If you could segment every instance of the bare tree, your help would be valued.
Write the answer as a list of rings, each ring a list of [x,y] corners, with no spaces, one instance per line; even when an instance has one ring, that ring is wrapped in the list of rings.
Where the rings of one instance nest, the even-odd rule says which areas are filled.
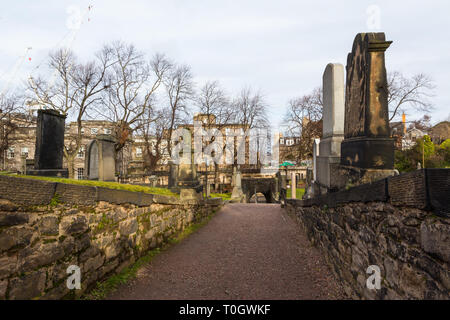
[[[187,114],[188,110],[187,102],[193,98],[194,88],[193,77],[189,66],[185,65],[174,65],[168,70],[166,78],[165,76],[163,82],[165,89],[168,102],[168,113],[166,116],[169,118],[167,130],[167,151],[171,156],[172,150],[172,142],[171,140],[172,134],[177,125],[183,120],[183,116]]]
[[[262,94],[259,91],[255,92],[250,88],[248,87],[243,89],[242,89],[240,93],[237,98],[233,101],[233,105],[235,109],[237,116],[237,122],[242,124],[249,129],[266,127],[268,125],[267,110],[267,105]]]
[[[144,171],[148,174],[155,170],[157,166],[163,158],[167,151],[164,138],[164,134],[169,125],[169,117],[165,116],[170,112],[166,107],[164,109],[152,111],[148,116],[151,121],[141,120],[144,122],[139,125],[137,130],[138,136],[143,139],[144,153],[143,157],[144,161]],[[146,111],[150,113],[150,109]]]
[[[81,147],[82,141],[82,122],[88,114],[88,113],[101,99],[100,93],[107,88],[105,81],[107,71],[113,64],[111,51],[104,49],[96,54],[96,60],[84,64],[78,63],[74,54],[70,51],[66,49],[60,49],[55,52],[50,54],[49,61],[49,68],[53,75],[48,82],[41,77],[36,79],[30,78],[29,87],[32,93],[31,100],[33,104],[37,104],[47,108],[56,110],[66,116],[75,116],[77,125],[75,132],[68,132],[66,135],[64,153],[67,162],[70,179],[74,177],[74,160]]]
[[[300,137],[300,143],[297,144],[295,148],[295,156],[299,161],[311,154],[312,155],[313,139],[321,136],[322,130],[322,121],[321,121],[323,112],[322,89],[320,88],[315,88],[312,93],[305,95],[301,97],[292,99],[289,103],[287,112],[284,120],[288,127],[288,134]]]
[[[144,55],[140,52],[132,45],[117,41],[105,46],[103,50],[111,52],[115,62],[108,74],[109,87],[105,92],[104,104],[98,112],[115,124],[114,133],[116,140],[116,151],[119,152],[131,138],[133,132],[138,124],[142,123],[141,119],[145,115],[149,115],[152,108],[156,92],[162,81],[164,74],[170,66],[169,62],[165,59],[164,55],[156,54],[150,62],[146,61]]]
[[[259,143],[262,136],[259,129],[270,127],[267,115],[267,104],[264,97],[260,91],[254,91],[250,86],[242,89],[238,96],[232,101],[232,106],[236,115],[236,122],[243,125],[246,130],[253,129],[256,131],[256,139],[257,143],[256,146],[249,144],[249,152],[252,153],[252,152],[256,153],[257,167],[258,169],[260,165],[260,147]],[[236,159],[237,153],[233,152],[235,156],[234,163],[236,166],[237,157]],[[254,151],[253,148],[257,148]]]
[[[217,81],[207,81],[200,90],[195,100],[200,113],[207,115],[206,121],[203,125],[207,130],[214,128],[222,132],[224,128],[234,121],[236,118],[236,110],[232,106],[226,94]],[[219,164],[214,161],[214,171],[215,189],[218,190],[219,180]],[[227,144],[223,142],[222,149],[222,155],[226,150]],[[213,135],[207,143],[208,144],[214,143],[214,137]]]
[[[435,87],[433,80],[428,76],[424,74],[417,74],[410,78],[407,78],[397,71],[388,74],[388,103],[391,122],[400,112],[405,112],[410,109],[426,113],[430,112],[433,108],[432,104],[428,99],[433,96],[433,91]]]
[[[0,158],[4,166],[6,159],[6,152],[14,143],[17,138],[17,134],[21,127],[25,127],[31,124],[30,118],[23,108],[22,100],[21,97],[16,95],[5,92],[0,95]]]

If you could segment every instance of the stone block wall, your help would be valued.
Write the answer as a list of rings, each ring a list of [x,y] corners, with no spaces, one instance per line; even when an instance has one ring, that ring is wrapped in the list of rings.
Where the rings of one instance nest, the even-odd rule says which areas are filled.
[[[450,299],[450,219],[448,214],[450,188],[445,189],[441,185],[448,183],[450,170],[444,171],[435,171],[429,176],[423,170],[381,181],[371,185],[360,186],[349,190],[305,201],[287,200],[287,209],[298,221],[305,230],[311,242],[321,250],[334,272],[341,281],[349,297],[367,299]],[[382,279],[380,290],[367,289],[366,282],[370,274],[366,273],[367,268],[372,265],[380,267]],[[440,180],[439,197],[441,203],[434,209],[427,185],[433,182],[431,176],[435,176]],[[351,198],[347,195],[354,191]]]
[[[92,192],[97,191],[89,187],[54,185],[52,189],[60,191],[60,196],[47,204],[40,204],[31,197],[30,203],[25,203],[21,197],[4,194],[3,190],[16,188],[15,183],[21,184],[25,180],[47,187],[47,182],[33,180],[1,177],[0,186],[0,299],[51,299],[72,298],[80,295],[94,286],[96,282],[120,271],[134,262],[149,250],[161,245],[172,236],[194,222],[201,219],[220,207],[220,202],[184,204],[179,202],[178,198],[163,196],[139,196],[137,200],[143,205],[123,202],[124,196],[119,197],[120,205],[110,201],[93,201]],[[68,290],[66,283],[68,275],[66,271],[70,265],[80,266],[82,290]],[[85,205],[79,200],[86,196],[87,201]],[[118,196],[121,191],[114,189],[114,195]],[[21,200],[15,203],[12,198]]]

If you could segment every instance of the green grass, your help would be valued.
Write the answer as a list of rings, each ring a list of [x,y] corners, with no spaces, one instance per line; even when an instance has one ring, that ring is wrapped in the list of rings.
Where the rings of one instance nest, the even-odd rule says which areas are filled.
[[[212,198],[219,197],[223,199],[224,201],[232,199],[231,198],[231,193],[211,193],[210,195]]]
[[[303,196],[305,192],[305,189],[303,188],[297,188],[296,191],[296,199],[302,199]],[[291,189],[287,189],[287,196],[286,196],[289,200],[291,197],[291,193],[292,195]]]
[[[94,186],[103,187],[111,189],[125,190],[130,191],[137,192],[141,192],[151,194],[156,194],[179,197],[179,195],[170,191],[169,189],[163,188],[151,187],[135,185],[127,184],[123,184],[115,182],[109,182],[90,180],[80,180],[64,178],[54,177],[33,176],[25,175],[6,174],[10,176],[40,180],[56,182],[70,184],[88,186]]]
[[[209,222],[216,212],[215,210],[212,213],[197,223],[192,224],[176,235],[168,239],[167,243],[160,248],[153,249],[145,255],[137,260],[133,265],[125,268],[119,274],[111,276],[106,280],[102,282],[98,282],[96,287],[88,293],[80,298],[84,300],[99,300],[105,298],[111,294],[120,286],[135,278],[139,269],[150,262],[156,255],[163,251],[180,242],[184,239],[198,230]]]

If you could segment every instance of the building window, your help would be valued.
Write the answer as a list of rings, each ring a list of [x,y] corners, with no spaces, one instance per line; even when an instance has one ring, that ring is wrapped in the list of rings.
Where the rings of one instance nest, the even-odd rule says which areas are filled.
[[[77,179],[79,180],[83,180],[84,178],[84,168],[77,168]]]
[[[286,141],[286,145],[290,146],[293,145],[294,141],[291,139],[287,140]]]
[[[7,158],[10,159],[14,158],[15,156],[15,148],[13,147],[9,147],[11,148],[8,148],[7,154]]]
[[[280,144],[283,145],[284,145],[284,139],[280,139]]]
[[[77,157],[78,158],[84,158],[85,154],[85,147],[83,146],[81,146],[78,152]]]
[[[142,157],[142,148],[138,147],[136,149],[136,157]]]
[[[85,133],[85,129],[83,128],[81,128],[81,134],[84,134]]]
[[[28,158],[29,150],[27,147],[23,147],[22,149],[21,147],[21,155],[26,157],[27,158]]]
[[[103,132],[104,130],[104,134],[111,134],[112,130],[109,128],[104,128]]]
[[[91,133],[92,135],[96,135],[98,132],[98,128],[91,128]]]

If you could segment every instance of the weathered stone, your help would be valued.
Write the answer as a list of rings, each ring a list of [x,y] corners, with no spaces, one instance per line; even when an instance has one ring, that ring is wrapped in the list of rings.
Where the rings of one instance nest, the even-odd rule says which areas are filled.
[[[14,274],[17,270],[17,255],[7,256],[9,255],[4,254],[0,256],[0,279],[9,277],[10,275]]]
[[[45,270],[39,270],[19,277],[10,279],[10,284],[9,299],[16,300],[22,300],[35,298],[40,296],[45,288],[46,275]]]
[[[4,280],[0,280],[0,300],[5,300],[6,298],[6,293],[8,285],[8,280],[6,279]]]
[[[17,227],[12,227],[8,228],[0,233],[0,252],[10,249],[14,247],[23,247],[29,245],[31,239],[33,235],[33,229],[26,227],[21,227],[15,226]]]
[[[446,262],[450,262],[450,225],[446,224],[437,221],[435,222],[423,222],[420,228],[421,242],[421,246],[425,252],[430,254],[435,255],[441,259]]]
[[[19,207],[14,203],[8,200],[4,199],[0,199],[0,211],[5,211],[10,212],[17,211]]]
[[[78,252],[83,250],[89,247],[91,243],[90,237],[89,234],[84,234],[80,236],[79,235],[76,239],[75,237],[75,251]]]
[[[22,272],[27,272],[43,266],[48,265],[58,260],[63,258],[65,254],[62,246],[57,242],[53,242],[46,244],[41,244],[40,246],[30,247],[24,249],[19,252],[18,261],[19,270]]]
[[[39,229],[41,233],[41,234],[48,235],[58,235],[59,231],[59,219],[57,216],[53,215],[45,215],[47,216],[43,216],[39,222]]]
[[[83,263],[92,257],[96,256],[97,255],[100,253],[100,249],[94,246],[91,246],[85,251],[80,254],[79,258],[79,262],[82,263]]]
[[[89,228],[87,218],[83,215],[70,215],[72,216],[67,216],[63,217],[59,226],[59,233],[62,235],[70,235],[82,233],[86,232]]]
[[[119,230],[122,235],[128,235],[137,231],[138,230],[138,226],[137,219],[135,218],[121,222],[119,225]]]
[[[114,138],[110,135],[102,135],[97,135],[97,136],[89,145],[87,151],[87,160],[86,162],[87,168],[86,168],[89,179],[97,179],[103,181],[115,181],[115,159]]]
[[[77,259],[76,257],[72,257],[69,261],[62,261],[64,262],[54,264],[53,266],[48,269],[47,289],[52,288],[56,286],[62,282],[64,283],[64,286],[66,286],[66,281],[64,281],[69,275],[67,272],[68,267],[72,265],[76,265],[78,264]]]
[[[87,260],[84,264],[83,268],[83,272],[89,272],[93,270],[96,270],[102,266],[104,262],[105,258],[100,254],[99,254],[94,257]]]
[[[427,279],[424,274],[415,270],[411,266],[404,264],[401,269],[399,276],[399,289],[403,291],[408,295],[413,298],[418,299],[424,299],[424,291],[423,289]]]
[[[18,225],[26,223],[29,221],[29,217],[27,213],[19,212],[0,212],[0,227]]]

